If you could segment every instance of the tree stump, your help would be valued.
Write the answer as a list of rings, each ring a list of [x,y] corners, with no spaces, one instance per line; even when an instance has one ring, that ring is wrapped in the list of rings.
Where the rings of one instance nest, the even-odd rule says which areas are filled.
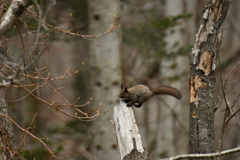
[[[114,107],[114,125],[116,133],[118,145],[118,147],[120,154],[121,160],[144,160],[148,159],[147,156],[147,151],[143,148],[141,139],[134,115],[133,111],[131,107],[127,107],[125,102],[124,104],[121,100],[120,105]]]

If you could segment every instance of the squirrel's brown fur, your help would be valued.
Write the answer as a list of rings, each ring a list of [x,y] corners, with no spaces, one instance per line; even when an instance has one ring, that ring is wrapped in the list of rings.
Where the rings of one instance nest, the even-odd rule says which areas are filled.
[[[156,88],[151,91],[149,88],[144,85],[137,85],[133,87],[129,88],[128,87],[124,88],[122,83],[121,88],[121,89],[119,97],[123,99],[127,104],[128,107],[130,107],[133,105],[138,108],[141,107],[142,104],[153,96],[156,95],[160,94],[164,94],[173,96],[178,99],[181,99],[182,96],[180,92],[176,89],[172,87],[168,86],[164,86]]]

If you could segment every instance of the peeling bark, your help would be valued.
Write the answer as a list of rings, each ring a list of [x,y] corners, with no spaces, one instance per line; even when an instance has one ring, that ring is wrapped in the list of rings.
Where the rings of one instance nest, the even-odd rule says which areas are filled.
[[[203,73],[207,76],[209,75],[212,69],[212,66],[213,54],[214,56],[213,52],[205,51],[204,50],[200,56],[199,61],[199,69],[205,72]]]
[[[203,23],[200,27],[198,32],[196,35],[196,39],[195,44],[192,51],[193,55],[193,64],[191,69],[190,86],[190,153],[209,153],[214,152],[214,99],[214,91],[215,79],[214,72],[216,68],[216,61],[221,43],[222,39],[223,25],[224,20],[227,14],[228,9],[231,3],[231,0],[220,0],[218,1],[212,0],[212,2],[206,6],[205,11],[203,15]]]

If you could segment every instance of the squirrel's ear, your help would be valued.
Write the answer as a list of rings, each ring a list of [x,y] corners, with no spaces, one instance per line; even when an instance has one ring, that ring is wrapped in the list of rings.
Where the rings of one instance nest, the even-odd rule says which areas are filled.
[[[123,82],[121,85],[121,89],[125,88],[124,87]]]
[[[128,88],[127,86],[124,90],[127,94],[128,92]]]

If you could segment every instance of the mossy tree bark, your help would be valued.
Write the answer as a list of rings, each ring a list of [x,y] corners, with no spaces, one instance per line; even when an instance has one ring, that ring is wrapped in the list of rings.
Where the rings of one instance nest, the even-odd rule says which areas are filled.
[[[217,61],[219,50],[220,45],[221,45],[223,29],[223,23],[227,14],[229,7],[231,3],[231,0],[212,0],[212,2],[206,5],[205,11],[203,15],[203,22],[196,36],[195,44],[192,51],[193,55],[193,62],[191,70],[190,85],[190,153],[210,153],[215,151],[214,134],[214,91],[215,79],[214,72],[216,68]]]
[[[13,139],[14,136],[12,122],[6,117],[0,116],[0,159],[2,160],[15,159],[16,156],[15,151],[15,147]],[[9,114],[9,110],[8,106],[3,97],[2,93],[0,91],[0,113],[7,116],[11,116]]]

